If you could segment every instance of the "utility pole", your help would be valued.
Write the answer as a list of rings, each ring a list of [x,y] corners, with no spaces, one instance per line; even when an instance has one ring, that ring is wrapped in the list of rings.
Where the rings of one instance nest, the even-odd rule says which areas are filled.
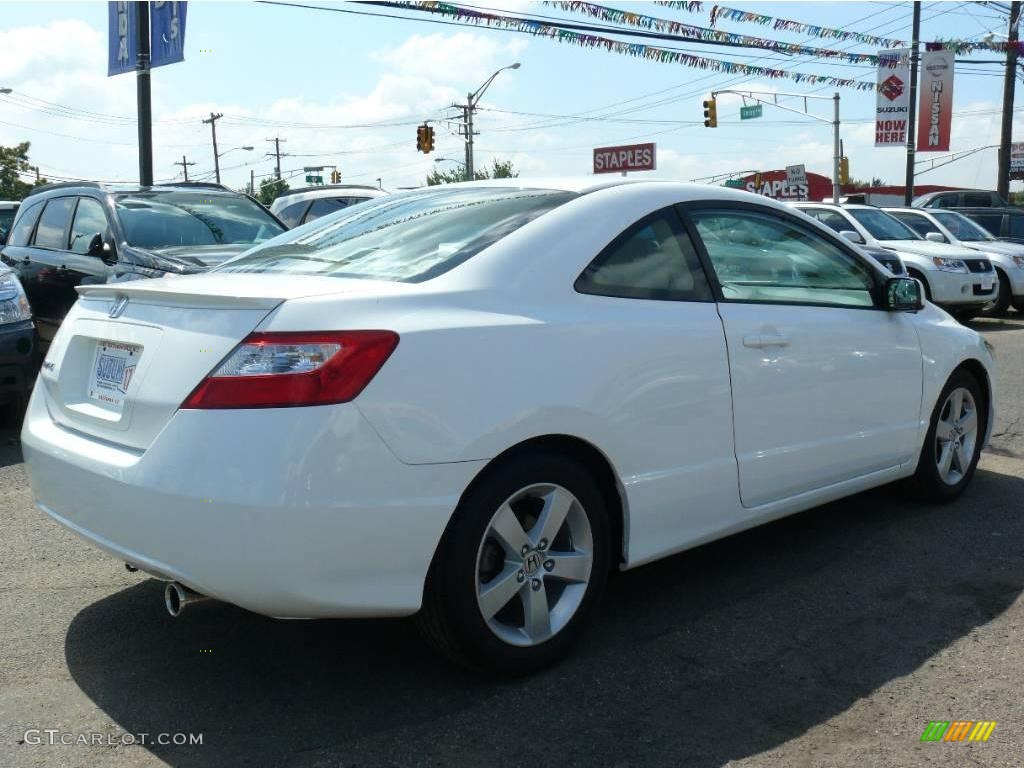
[[[214,161],[215,161],[215,179],[219,185],[221,181],[219,165],[219,157],[216,136],[216,121],[224,116],[220,113],[215,114],[211,111],[209,119],[201,120],[205,124],[210,124],[212,133]]]
[[[916,134],[917,88],[919,53],[921,6],[920,0],[915,0],[913,6],[912,37],[910,80],[909,109],[907,131],[905,186],[904,205],[910,207],[914,196],[914,178]]]
[[[270,141],[274,142],[275,148],[274,153],[267,153],[267,156],[276,156],[275,180],[281,180],[281,172],[280,161],[282,154],[280,150],[280,143],[286,140],[275,137],[273,138],[267,138],[266,141],[270,142]]]
[[[187,167],[196,164],[193,162],[189,162],[183,153],[181,162],[174,162],[173,164],[182,166],[183,171],[184,175],[184,180],[187,184],[188,180],[188,174]]]
[[[137,99],[139,154],[139,170],[140,186],[151,186],[153,182],[152,110],[151,105],[150,62],[151,55],[149,25],[149,2],[135,2],[137,25],[136,33],[137,51]]]
[[[255,196],[254,175],[254,169],[250,169],[250,179],[249,192],[250,196]]]
[[[833,182],[833,204],[838,205],[841,191],[840,182],[840,166],[842,154],[842,146],[840,138],[840,94],[836,91],[833,98],[834,104],[834,119],[833,123],[834,137]]]
[[[1013,111],[1015,96],[1015,84],[1018,54],[1017,48],[1018,30],[1021,3],[1015,0],[1010,6],[1006,67],[1004,78],[1003,103],[1000,145],[998,157],[997,191],[1004,200],[1009,200],[1009,174]]]
[[[473,181],[475,177],[474,171],[473,144],[473,137],[474,133],[473,122],[473,114],[475,106],[472,100],[472,94],[468,94],[467,103],[464,107],[464,124],[466,133],[465,150],[465,181]]]

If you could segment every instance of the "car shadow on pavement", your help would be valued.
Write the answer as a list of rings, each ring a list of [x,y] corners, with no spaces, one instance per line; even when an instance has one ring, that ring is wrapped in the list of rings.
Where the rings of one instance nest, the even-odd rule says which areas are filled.
[[[73,620],[64,643],[68,668],[79,687],[125,731],[133,733],[203,733],[203,745],[150,747],[169,766],[300,765],[656,765],[717,766],[776,747],[835,716],[880,686],[915,670],[944,648],[1005,611],[1024,589],[1024,518],[1018,512],[1024,479],[981,470],[967,493],[953,505],[929,506],[902,500],[885,489],[862,494],[618,576],[587,639],[565,663],[525,680],[499,682],[476,678],[439,661],[420,644],[409,621],[273,621],[212,601],[191,607],[176,621],[164,614],[161,583],[150,579],[86,607]],[[919,719],[906,725],[910,733],[936,715],[923,700]]]

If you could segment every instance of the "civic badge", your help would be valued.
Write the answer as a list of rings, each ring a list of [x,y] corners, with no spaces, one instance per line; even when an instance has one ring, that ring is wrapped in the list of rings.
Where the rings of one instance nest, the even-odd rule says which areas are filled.
[[[116,299],[111,306],[108,317],[112,318],[116,318],[121,316],[125,310],[129,302],[129,297],[122,295]]]

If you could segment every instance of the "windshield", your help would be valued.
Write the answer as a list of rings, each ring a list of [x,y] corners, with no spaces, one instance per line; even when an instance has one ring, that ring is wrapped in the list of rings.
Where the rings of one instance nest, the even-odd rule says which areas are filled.
[[[170,247],[239,244],[251,245],[261,243],[283,232],[284,228],[256,203],[246,197],[198,192],[152,192],[122,193],[115,197],[116,210],[129,244],[137,247],[153,249]]]
[[[382,197],[347,208],[292,231],[219,267],[216,271],[311,274],[420,283],[449,270],[548,211],[576,197],[575,193],[536,189],[463,187],[435,188]]]
[[[936,220],[952,233],[956,238],[962,241],[990,241],[995,239],[989,233],[966,217],[956,212],[941,212],[937,211],[932,214]]]
[[[922,239],[910,228],[895,218],[884,212],[876,209],[846,209],[876,240],[918,240]]]

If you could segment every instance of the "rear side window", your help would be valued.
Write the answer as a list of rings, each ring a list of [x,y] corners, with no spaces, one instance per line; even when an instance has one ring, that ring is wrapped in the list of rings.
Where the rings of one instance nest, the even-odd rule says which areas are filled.
[[[309,200],[306,200],[286,206],[275,215],[289,228],[294,228],[300,224],[304,213],[309,204]]]
[[[971,214],[968,218],[974,221],[995,236],[1001,236],[1002,215],[997,213],[982,213],[980,214]]]
[[[576,193],[543,189],[499,187],[452,188],[434,187],[383,197],[344,209],[328,219],[284,234],[222,265],[213,271],[263,273],[306,274],[420,283],[447,272],[545,213],[577,197]]]
[[[28,243],[36,223],[43,208],[43,202],[39,201],[27,207],[23,206],[8,239],[8,244],[14,246],[26,246]]]
[[[66,250],[66,233],[71,211],[74,206],[75,200],[74,196],[49,199],[41,216],[35,236],[34,245],[38,247],[59,250]]]
[[[963,197],[964,199],[963,205],[967,207],[987,207],[993,204],[991,193],[964,193]]]
[[[691,240],[683,228],[675,210],[670,208],[658,212],[636,223],[617,237],[584,271],[576,280],[575,287],[580,293],[628,298],[685,301],[711,301],[712,294]]]
[[[840,214],[830,210],[824,209],[802,209],[806,213],[817,219],[823,224],[837,232],[848,231],[856,231],[853,225],[849,222]]]
[[[1009,236],[1019,238],[1024,237],[1024,216],[1010,215],[1008,216],[1009,230]]]
[[[304,222],[309,222],[340,210],[348,206],[349,203],[347,198],[321,198],[315,200],[306,214]]]
[[[933,232],[937,232],[941,234],[940,230],[930,221],[926,218],[922,216],[910,213],[890,212],[890,214],[912,228],[919,234],[923,236]]]

